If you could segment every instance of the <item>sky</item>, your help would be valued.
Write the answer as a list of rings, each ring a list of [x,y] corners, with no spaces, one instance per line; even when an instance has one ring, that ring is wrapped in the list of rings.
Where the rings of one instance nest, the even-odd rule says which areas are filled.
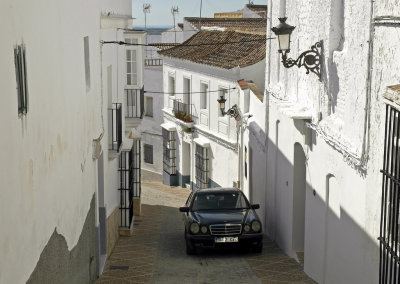
[[[134,21],[134,27],[143,27],[145,23],[143,9],[143,4],[146,3],[151,4],[151,9],[149,14],[147,14],[147,27],[156,26],[173,26],[173,17],[171,13],[171,6],[178,6],[179,10],[179,13],[176,17],[176,23],[183,23],[183,17],[199,17],[200,13],[200,4],[201,0],[132,0],[132,6]],[[239,10],[249,3],[249,0],[202,0],[202,17],[213,17],[214,12],[231,12]],[[267,5],[267,0],[253,0],[253,4]]]

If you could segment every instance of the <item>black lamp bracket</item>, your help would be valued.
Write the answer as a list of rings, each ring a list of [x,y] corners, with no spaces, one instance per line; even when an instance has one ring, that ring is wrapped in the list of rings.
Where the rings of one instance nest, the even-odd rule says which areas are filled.
[[[221,110],[223,115],[228,115],[236,119],[240,114],[240,112],[237,105],[236,104],[234,105],[229,109],[225,112]]]
[[[306,74],[310,74],[310,71],[317,75],[320,79],[321,77],[320,67],[321,61],[320,62],[322,46],[322,41],[318,41],[313,46],[312,44],[311,49],[304,52],[295,60],[291,58],[287,58],[287,57],[286,53],[282,53],[282,62],[285,68],[290,68],[296,65],[299,68],[303,66],[307,69]]]

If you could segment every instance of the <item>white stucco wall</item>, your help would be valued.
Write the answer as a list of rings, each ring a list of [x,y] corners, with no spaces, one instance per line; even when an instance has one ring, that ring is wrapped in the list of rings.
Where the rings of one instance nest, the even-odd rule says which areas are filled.
[[[399,65],[395,60],[397,52],[393,38],[398,38],[398,27],[377,25],[370,39],[371,6],[357,1],[315,1],[305,4],[299,1],[288,1],[282,6],[283,1],[271,1],[271,12],[272,26],[276,26],[278,15],[285,13],[288,17],[287,23],[297,27],[292,36],[292,47],[290,57],[295,58],[319,39],[324,40],[324,56],[321,82],[314,74],[306,75],[304,68],[285,68],[281,65],[275,40],[267,42],[267,50],[271,49],[271,53],[267,54],[266,87],[269,100],[267,174],[266,223],[268,235],[290,256],[296,257],[295,250],[297,225],[294,220],[298,203],[296,187],[293,183],[296,174],[293,168],[295,142],[302,147],[306,158],[306,169],[304,265],[305,272],[319,283],[378,283],[379,249],[377,240],[380,224],[381,181],[382,177],[379,171],[382,164],[384,129],[384,114],[381,96],[387,86],[399,83]],[[302,113],[311,113],[311,129],[305,128],[303,120],[290,118],[293,114],[303,108]],[[377,3],[373,17],[392,13],[390,1],[385,4]],[[368,155],[368,163],[363,162],[363,148]],[[373,53],[369,54],[371,39],[373,43]],[[373,59],[370,64],[373,71],[369,74],[369,58]],[[373,86],[369,92],[369,75]],[[317,9],[320,13],[311,13]],[[321,120],[317,119],[319,111]]]
[[[184,40],[184,33],[182,29],[178,26],[176,26],[175,29],[173,27],[161,33],[161,42],[164,43],[182,43]],[[176,34],[176,38],[175,36]]]
[[[141,126],[139,128],[142,134],[142,145],[145,143],[153,146],[153,164],[145,163],[144,160],[144,152],[142,152],[142,168],[148,170],[161,174],[163,170],[163,163],[162,134],[161,125],[163,122],[163,115],[162,111],[164,104],[164,95],[162,94],[163,76],[162,66],[145,67],[145,79],[144,83],[145,89],[145,97],[152,97],[153,101],[153,117],[144,116]],[[144,147],[142,147],[142,151],[144,151]]]
[[[4,96],[1,106],[1,131],[6,134],[1,136],[0,173],[1,187],[0,210],[0,222],[2,226],[0,233],[0,283],[25,283],[35,267],[41,253],[55,229],[65,237],[69,249],[73,248],[78,241],[90,204],[91,199],[95,192],[97,180],[95,163],[92,158],[92,140],[100,135],[101,131],[99,109],[100,78],[99,41],[99,6],[97,1],[56,1],[38,1],[32,2],[7,0],[0,3],[2,44],[0,48],[0,74]],[[26,116],[18,117],[16,83],[13,47],[23,41],[26,47],[29,100],[29,110]],[[89,36],[91,81],[90,90],[86,92],[84,57],[84,36]]]

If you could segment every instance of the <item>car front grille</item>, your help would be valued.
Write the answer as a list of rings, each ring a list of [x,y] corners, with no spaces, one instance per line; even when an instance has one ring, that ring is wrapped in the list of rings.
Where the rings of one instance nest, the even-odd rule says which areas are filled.
[[[216,224],[214,225],[210,225],[210,231],[212,235],[239,235],[241,232],[241,228],[242,228],[241,224]]]

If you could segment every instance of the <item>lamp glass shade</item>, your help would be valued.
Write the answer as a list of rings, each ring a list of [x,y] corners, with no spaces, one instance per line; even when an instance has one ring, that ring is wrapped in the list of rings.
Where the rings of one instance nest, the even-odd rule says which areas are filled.
[[[279,51],[282,52],[289,52],[290,50],[290,34],[280,34],[282,35],[277,35],[279,44]]]
[[[219,104],[219,106],[222,112],[223,112],[225,108],[225,104],[226,100],[224,97],[225,96],[220,96],[220,98],[221,99],[217,100]]]

